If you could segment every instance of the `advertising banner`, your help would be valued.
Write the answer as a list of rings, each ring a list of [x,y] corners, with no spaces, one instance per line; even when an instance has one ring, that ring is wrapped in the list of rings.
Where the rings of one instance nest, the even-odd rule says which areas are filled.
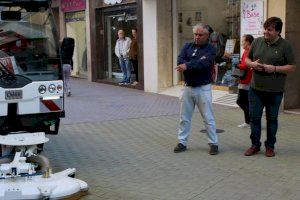
[[[86,8],[86,1],[84,0],[61,0],[61,8],[63,12],[72,12],[76,11],[85,10]]]
[[[250,34],[256,37],[261,36],[263,35],[263,31],[264,15],[264,0],[243,0],[241,3],[241,29],[242,35],[245,34]]]

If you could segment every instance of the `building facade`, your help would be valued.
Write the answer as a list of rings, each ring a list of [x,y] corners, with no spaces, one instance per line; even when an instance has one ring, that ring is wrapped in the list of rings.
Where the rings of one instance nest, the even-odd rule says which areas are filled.
[[[85,37],[86,45],[86,56],[87,60],[86,75],[89,81],[94,81],[115,84],[121,76],[116,57],[113,50],[117,37],[117,29],[125,29],[126,36],[130,36],[131,28],[137,28],[139,53],[138,59],[140,84],[137,88],[150,92],[157,93],[182,83],[183,79],[181,74],[174,70],[178,54],[184,43],[193,40],[192,29],[193,25],[200,22],[209,24],[221,37],[220,47],[221,51],[231,51],[236,54],[242,53],[239,46],[241,36],[246,33],[250,33],[257,37],[262,35],[262,25],[265,19],[272,16],[278,16],[284,21],[283,36],[292,43],[296,55],[300,53],[298,36],[300,31],[295,21],[299,17],[300,3],[295,0],[202,0],[196,1],[188,0],[86,0],[84,14],[76,14],[85,19],[85,36],[82,32],[79,37]],[[284,109],[300,109],[300,67],[298,66],[296,72],[288,75],[284,100]],[[67,12],[62,10],[62,0],[53,0],[58,2],[54,7],[58,7],[61,39],[68,34],[68,29],[72,28],[72,16],[69,12],[82,12],[74,9]],[[219,70],[217,84],[226,85],[224,75],[231,64],[226,61],[227,68]],[[296,56],[296,64],[300,59]],[[80,29],[84,29],[83,24]],[[83,0],[74,0],[74,2]]]

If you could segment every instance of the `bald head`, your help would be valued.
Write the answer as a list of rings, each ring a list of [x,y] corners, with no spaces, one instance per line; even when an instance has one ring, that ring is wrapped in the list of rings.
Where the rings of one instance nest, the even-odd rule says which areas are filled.
[[[124,39],[125,35],[124,30],[120,29],[119,31],[118,29],[118,38],[120,39]]]

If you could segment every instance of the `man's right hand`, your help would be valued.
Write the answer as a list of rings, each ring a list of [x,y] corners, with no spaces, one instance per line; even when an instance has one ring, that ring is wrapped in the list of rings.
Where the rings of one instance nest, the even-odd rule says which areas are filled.
[[[264,65],[258,62],[261,60],[257,59],[257,60],[251,63],[251,67],[256,70],[259,71],[264,71],[265,69],[264,70]]]
[[[186,64],[181,64],[179,65],[175,68],[177,71],[182,72],[186,70],[187,68]]]

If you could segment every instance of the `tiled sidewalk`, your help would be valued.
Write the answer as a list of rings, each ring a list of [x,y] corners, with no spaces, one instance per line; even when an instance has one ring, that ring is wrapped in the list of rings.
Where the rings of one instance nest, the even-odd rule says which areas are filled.
[[[179,154],[174,154],[173,149],[177,142],[177,136],[179,104],[177,98],[154,94],[149,94],[139,91],[118,87],[87,82],[83,80],[73,80],[73,97],[66,99],[67,113],[67,118],[63,120],[63,124],[58,135],[50,137],[50,141],[45,145],[46,153],[52,162],[55,171],[71,167],[77,167],[77,177],[87,182],[90,187],[89,194],[81,199],[126,200],[251,200],[299,200],[300,192],[300,150],[299,146],[300,140],[300,116],[281,113],[280,117],[278,135],[278,142],[276,147],[277,155],[271,159],[264,156],[264,148],[260,154],[250,157],[243,156],[243,152],[250,146],[249,129],[241,129],[236,127],[242,120],[243,115],[240,109],[226,106],[214,105],[217,128],[226,131],[220,134],[220,154],[216,156],[208,155],[207,136],[199,131],[204,128],[199,112],[195,114],[192,124],[192,131],[187,151]],[[262,139],[265,139],[265,125],[263,125]]]

